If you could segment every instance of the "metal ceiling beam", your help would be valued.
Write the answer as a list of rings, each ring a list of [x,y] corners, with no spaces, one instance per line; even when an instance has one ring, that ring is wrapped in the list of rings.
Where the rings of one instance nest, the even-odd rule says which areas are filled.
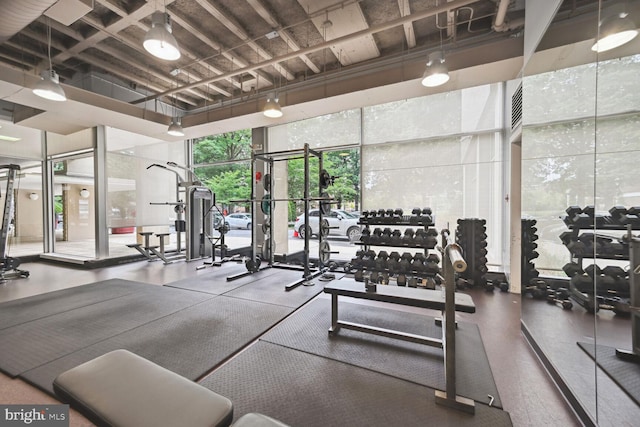
[[[262,49],[258,44],[251,40],[248,34],[236,23],[230,18],[225,15],[207,1],[205,0],[196,0],[197,3],[218,20],[238,37],[245,42],[248,46],[252,48],[263,58],[267,60],[273,59],[272,55]],[[295,76],[276,61],[270,63],[282,76],[289,80],[293,80]],[[254,72],[257,68],[252,69]]]
[[[283,29],[281,24],[277,20],[267,9],[264,5],[261,0],[247,0],[248,4],[253,7],[256,12],[272,27],[287,44],[292,51],[299,51],[300,47],[292,37]],[[300,59],[315,73],[320,73],[320,69],[311,61],[307,55],[300,55]]]
[[[412,48],[416,46],[416,42],[414,30],[412,22],[408,22],[403,24],[406,42],[408,48]],[[403,17],[411,15],[409,0],[397,0],[400,11],[400,15]]]
[[[213,49],[218,52],[227,59],[235,63],[240,67],[244,67],[248,64],[241,59],[236,58],[230,54],[230,50],[225,48],[215,41],[206,36],[199,30],[194,27],[184,18],[173,11],[172,14],[172,20],[188,31],[193,35]],[[258,70],[250,73],[254,77],[260,76],[260,79],[268,85],[274,85],[271,76]],[[209,70],[217,74],[222,74],[223,71],[207,63],[205,59],[198,62]],[[228,80],[237,88],[242,89],[242,85],[234,78]]]
[[[203,85],[266,67],[274,63],[281,62],[294,58],[302,54],[307,54],[321,50],[342,42],[352,40],[403,25],[407,22],[412,22],[430,17],[440,13],[466,6],[478,0],[454,0],[453,2],[442,5],[404,17],[373,26],[363,30],[312,46],[265,61],[211,78],[150,96],[131,102],[133,104],[141,103],[190,88]]]

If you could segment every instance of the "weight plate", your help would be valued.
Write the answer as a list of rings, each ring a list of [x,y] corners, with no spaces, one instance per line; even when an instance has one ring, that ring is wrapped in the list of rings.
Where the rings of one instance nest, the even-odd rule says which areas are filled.
[[[271,175],[268,173],[263,176],[263,187],[266,192],[270,192],[271,190]]]
[[[322,237],[325,237],[329,235],[330,227],[329,223],[327,219],[323,218],[320,225],[320,233]]]
[[[330,261],[331,252],[329,243],[325,241],[321,241],[319,247],[319,258],[322,264],[325,265]]]
[[[323,215],[329,215],[331,210],[331,205],[330,201],[324,201],[324,200],[320,202],[320,209]],[[325,192],[322,192],[320,196],[322,198],[330,198],[329,194]]]
[[[269,194],[265,194],[262,199],[261,204],[261,208],[262,212],[266,215],[270,215],[271,207],[271,195]]]
[[[321,188],[324,189],[328,187],[330,185],[331,181],[331,177],[329,173],[324,169],[320,172],[319,179],[319,183]]]
[[[269,230],[269,224],[270,223],[266,222],[262,224],[262,231],[264,235],[268,234]],[[265,221],[268,221],[268,218],[265,218]]]

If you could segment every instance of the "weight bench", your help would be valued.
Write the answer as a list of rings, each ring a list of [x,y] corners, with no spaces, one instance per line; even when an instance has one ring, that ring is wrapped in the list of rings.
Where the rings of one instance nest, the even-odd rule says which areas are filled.
[[[68,403],[98,426],[137,427],[179,426],[200,427],[228,427],[233,419],[233,405],[229,399],[137,355],[126,350],[119,349],[105,354],[60,374],[53,382],[54,393],[64,402]],[[278,421],[260,414],[246,414],[233,425],[239,427],[287,427]]]

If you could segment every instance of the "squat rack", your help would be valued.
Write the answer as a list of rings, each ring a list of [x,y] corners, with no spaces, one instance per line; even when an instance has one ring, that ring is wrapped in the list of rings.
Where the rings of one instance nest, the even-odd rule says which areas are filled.
[[[289,201],[304,201],[304,223],[308,230],[304,235],[303,264],[303,274],[301,279],[285,286],[285,290],[290,290],[312,279],[321,273],[328,262],[331,252],[322,232],[319,233],[319,241],[318,268],[311,269],[309,244],[311,236],[311,228],[309,224],[309,218],[310,202],[315,201],[320,202],[321,206],[319,210],[319,227],[323,222],[323,215],[331,203],[333,199],[323,192],[323,184],[321,176],[318,182],[320,197],[311,197],[309,160],[311,156],[318,158],[320,172],[326,173],[323,168],[323,153],[312,149],[305,143],[303,149],[293,150],[287,150],[265,153],[258,153],[252,152],[251,161],[251,175],[252,183],[250,200],[234,200],[230,202],[250,202],[252,213],[252,227],[251,258],[246,261],[247,271],[239,274],[227,277],[227,281],[235,280],[268,268],[281,268],[296,269],[289,265],[274,262],[273,223],[274,202]],[[270,197],[274,190],[273,173],[274,163],[278,161],[284,161],[304,158],[304,190],[302,198],[276,198]],[[259,254],[257,238],[258,230],[257,215],[259,203],[262,208],[262,212],[268,215],[268,224],[262,228],[265,237]],[[270,191],[261,199],[257,198],[257,185],[260,180],[256,176],[258,160],[265,163],[264,174],[261,174],[265,191]],[[262,263],[263,259],[267,260],[268,265],[263,268]]]

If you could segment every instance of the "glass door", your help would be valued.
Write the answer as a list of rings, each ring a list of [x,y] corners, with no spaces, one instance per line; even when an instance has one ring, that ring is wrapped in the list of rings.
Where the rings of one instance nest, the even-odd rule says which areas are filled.
[[[58,158],[51,160],[53,172],[53,194],[54,198],[53,209],[55,240],[52,252],[65,257],[84,259],[95,259],[95,220],[96,216],[94,194],[94,160],[93,153]]]

